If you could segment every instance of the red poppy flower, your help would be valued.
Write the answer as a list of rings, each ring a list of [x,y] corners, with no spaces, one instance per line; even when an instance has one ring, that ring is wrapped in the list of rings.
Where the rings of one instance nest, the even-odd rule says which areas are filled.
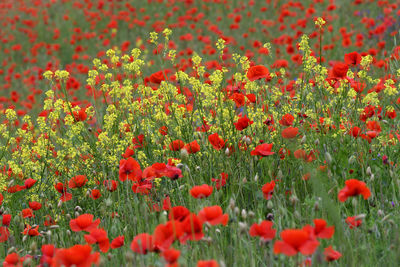
[[[121,181],[125,181],[127,179],[134,181],[140,181],[142,178],[142,172],[139,163],[134,159],[130,157],[131,158],[126,159],[122,159],[120,160],[119,169],[119,178]]]
[[[297,127],[288,127],[283,130],[282,131],[281,133],[283,138],[287,139],[291,139],[296,137],[299,131]]]
[[[68,184],[70,188],[79,188],[85,185],[88,180],[86,176],[84,175],[78,175],[74,177],[73,177],[70,179]]]
[[[161,126],[159,129],[159,133],[165,136],[168,134],[168,128],[165,126]]]
[[[314,235],[318,238],[326,239],[330,239],[333,235],[335,230],[334,226],[325,227],[327,226],[327,222],[323,219],[314,219],[314,223],[315,227],[313,228],[314,230]]]
[[[237,108],[239,108],[245,104],[245,96],[243,94],[239,93],[235,93],[229,98],[235,102]]]
[[[165,78],[163,71],[159,71],[155,73],[153,73],[150,77],[150,82],[157,84],[159,84],[166,79]]]
[[[190,213],[190,212],[186,207],[182,206],[174,206],[176,207],[172,207],[169,213],[169,217],[168,215],[169,220],[175,220],[183,222],[186,218]]]
[[[332,246],[330,246],[326,248],[325,247],[324,252],[325,260],[329,262],[332,261],[334,261],[340,258],[342,255],[341,253],[333,249]]]
[[[175,249],[171,249],[173,248],[165,250],[162,252],[162,256],[167,263],[172,264],[176,262],[180,256],[180,251]]]
[[[350,134],[354,137],[356,138],[357,137],[361,134],[361,129],[359,127],[355,126],[350,130]]]
[[[209,143],[210,142],[214,149],[219,150],[221,150],[225,145],[225,141],[221,138],[219,137],[218,133],[215,133],[208,136]]]
[[[2,217],[2,225],[5,226],[9,226],[11,221],[11,217],[13,217],[9,214],[3,214]]]
[[[286,114],[281,118],[283,119],[279,120],[279,123],[284,126],[291,126],[293,124],[294,120],[294,116],[290,114]]]
[[[97,229],[93,229],[88,235],[84,235],[84,237],[87,243],[90,244],[95,244],[97,243],[101,252],[106,253],[109,249],[110,244],[107,236],[107,232],[103,229],[99,229],[101,228]]]
[[[4,198],[2,194],[0,192],[0,206],[1,206]]]
[[[204,237],[203,229],[203,225],[202,223],[196,214],[192,213],[191,214],[187,216],[180,226],[182,226],[183,234],[180,238],[181,243],[185,244],[187,240],[194,240],[198,241]]]
[[[189,154],[193,154],[199,152],[200,150],[200,146],[197,141],[198,140],[194,140],[194,141],[185,145],[184,147],[187,151]]]
[[[22,217],[25,218],[31,218],[35,217],[33,213],[33,210],[29,208],[25,209],[23,209],[21,213],[22,213]]]
[[[24,187],[27,189],[31,188],[36,182],[37,181],[31,178],[29,178],[25,180],[24,183]],[[0,204],[1,206],[1,202],[0,200]]]
[[[258,236],[262,239],[261,240],[265,242],[270,241],[275,237],[276,233],[276,229],[272,229],[273,223],[273,222],[266,220],[265,220],[258,224],[254,223],[250,228],[249,232],[250,236]]]
[[[30,202],[28,203],[30,204],[28,204],[31,209],[35,211],[36,210],[37,210],[41,209],[42,205],[41,203],[34,201]]]
[[[251,81],[253,81],[264,78],[268,80],[270,80],[270,74],[268,68],[262,65],[256,65],[258,66],[253,66],[248,69],[247,74],[247,78]]]
[[[51,266],[52,261],[56,251],[55,246],[51,244],[43,244],[41,248],[42,254],[42,258],[41,256],[40,262],[42,265],[46,265]]]
[[[9,236],[9,231],[7,227],[3,226],[1,226],[0,229],[0,243],[7,241]]]
[[[343,79],[346,77],[349,66],[345,63],[339,62],[333,66],[332,73],[332,78]]]
[[[227,214],[223,214],[222,208],[220,206],[216,205],[214,206],[206,207],[199,211],[198,216],[198,217],[202,223],[207,222],[212,225],[216,225],[221,224],[225,226],[227,223],[229,219],[229,215]]]
[[[193,188],[190,190],[190,194],[195,198],[205,198],[209,196],[210,196],[213,191],[213,187],[209,185],[205,184],[198,186],[191,187]]]
[[[67,186],[60,182],[55,185],[55,189],[60,193],[62,194],[60,198],[61,201],[64,202],[68,201],[72,199],[72,194],[67,192]]]
[[[85,121],[87,118],[86,109],[83,108],[78,111],[74,111],[73,114],[76,122],[77,121]]]
[[[274,245],[274,254],[278,254],[282,253],[288,256],[294,256],[299,252],[304,255],[312,255],[319,245],[319,242],[313,238],[313,235],[309,232],[303,229],[288,229],[282,231],[280,235],[283,240],[276,241]]]
[[[105,186],[108,191],[112,192],[116,190],[118,185],[118,182],[114,180],[104,180],[103,185]]]
[[[350,52],[352,53],[345,54],[344,59],[345,63],[350,66],[355,66],[360,64],[361,60],[361,56],[358,52],[354,51],[356,52]]]
[[[97,228],[100,223],[100,219],[95,219],[97,220],[93,221],[94,216],[91,214],[82,214],[75,219],[71,219],[69,223],[71,230],[75,232],[81,231],[85,231],[89,232]]]
[[[251,150],[251,155],[265,156],[269,156],[274,154],[276,152],[271,152],[271,151],[273,144],[269,144],[265,143],[260,145],[258,145],[252,152]]]
[[[174,241],[179,239],[183,234],[183,231],[181,226],[181,222],[177,221],[169,221],[165,224],[159,224],[155,229],[153,235],[153,243],[155,248],[162,251],[170,248],[170,247]]]
[[[343,202],[347,200],[347,198],[352,196],[363,195],[364,199],[368,199],[371,195],[371,193],[365,183],[356,179],[350,179],[345,181],[345,187],[338,193],[338,197],[339,201]]]
[[[139,254],[146,254],[149,252],[154,251],[153,240],[153,236],[147,233],[143,233],[136,235],[131,244],[131,250]]]
[[[219,265],[217,261],[215,260],[201,260],[197,262],[197,267],[219,267]]]
[[[185,145],[185,143],[181,140],[177,139],[179,140],[176,140],[172,141],[169,145],[170,150],[173,151],[178,151],[182,149]]]
[[[92,249],[90,245],[76,245],[70,248],[60,249],[57,250],[53,259],[52,266],[57,267],[65,266],[68,267],[74,266],[81,267],[89,267],[93,264],[99,265],[100,253],[96,252],[96,253],[91,254]]]
[[[211,182],[215,182],[215,186],[217,190],[219,190],[224,186],[226,185],[226,181],[228,177],[228,174],[227,174],[223,172],[220,174],[221,178],[220,179],[214,178],[210,179],[213,181]]]
[[[263,185],[262,190],[264,198],[267,200],[271,199],[272,197],[275,185],[275,181],[271,181],[270,183],[267,183]]]
[[[31,227],[28,223],[22,233],[23,235],[36,236],[41,235],[38,230],[38,227],[40,226],[33,227],[35,228]]]
[[[124,245],[124,236],[122,235],[120,236],[119,236],[113,239],[111,243],[111,248],[114,249],[118,248]]]
[[[246,114],[244,117],[239,118],[237,122],[235,123],[234,124],[236,129],[240,131],[244,130],[245,129],[252,124],[253,124],[253,120],[252,122],[247,116]]]
[[[350,216],[346,218],[345,222],[348,224],[350,229],[352,229],[356,227],[358,227],[362,224],[362,220],[361,219],[357,219],[356,216],[352,216],[351,218]]]
[[[133,147],[128,146],[130,147],[127,147],[124,153],[120,155],[124,158],[127,159],[135,154],[135,151],[131,148]]]
[[[96,189],[92,189],[94,190],[91,190],[91,192],[89,196],[91,198],[94,200],[99,199],[101,197],[101,193],[100,190]]]
[[[8,254],[5,258],[2,266],[5,267],[18,267],[22,266],[23,258],[19,257],[19,255],[18,254],[14,252],[15,253]]]

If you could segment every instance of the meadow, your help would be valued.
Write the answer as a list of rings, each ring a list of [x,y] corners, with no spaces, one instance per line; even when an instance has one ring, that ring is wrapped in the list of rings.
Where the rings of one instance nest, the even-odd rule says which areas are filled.
[[[398,266],[400,262],[400,210],[400,122],[397,114],[400,110],[400,31],[400,0],[310,0],[294,1],[264,0],[31,0],[2,0],[0,4],[0,259],[4,266],[196,266],[200,267],[261,266]]]

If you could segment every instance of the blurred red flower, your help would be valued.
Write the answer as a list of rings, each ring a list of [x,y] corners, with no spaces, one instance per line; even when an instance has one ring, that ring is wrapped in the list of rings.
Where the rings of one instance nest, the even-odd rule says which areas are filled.
[[[365,183],[356,179],[350,179],[345,181],[345,187],[339,191],[338,196],[339,201],[343,202],[347,200],[347,198],[352,196],[363,195],[364,199],[368,199],[371,195],[371,193]]]
[[[283,240],[276,241],[274,245],[274,254],[278,254],[282,253],[288,256],[293,256],[300,252],[301,254],[306,255],[312,255],[319,245],[319,243],[310,232],[303,229],[288,229],[282,231],[280,235]]]
[[[254,223],[250,228],[249,232],[250,236],[259,236],[263,242],[271,241],[275,236],[276,234],[276,229],[272,229],[273,223],[273,222],[266,220],[265,220],[258,224]]]
[[[262,65],[256,65],[258,66],[253,66],[248,69],[247,74],[247,78],[251,81],[253,81],[264,78],[268,80],[270,79],[270,74],[268,68]]]

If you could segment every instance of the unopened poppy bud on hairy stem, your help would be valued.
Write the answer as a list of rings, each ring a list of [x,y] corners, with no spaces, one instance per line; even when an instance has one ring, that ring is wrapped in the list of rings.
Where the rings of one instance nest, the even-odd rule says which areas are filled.
[[[234,208],[234,212],[237,216],[238,215],[240,211],[241,210],[237,207]]]
[[[239,222],[238,225],[239,225],[239,229],[240,233],[248,232],[247,231],[247,227],[248,229],[247,223],[243,222]]]
[[[235,206],[235,200],[231,198],[229,204],[229,208],[232,210],[234,210]]]
[[[180,150],[180,156],[182,160],[186,161],[188,159],[189,155],[188,151],[184,148]]]
[[[370,166],[368,166],[366,170],[366,174],[369,176],[373,175],[372,174],[372,172]]]
[[[242,209],[241,213],[241,217],[245,220],[247,219],[247,213],[245,209]]]
[[[332,162],[332,158],[329,152],[325,152],[325,159],[328,165],[329,163],[329,166]]]
[[[356,157],[353,155],[349,157],[348,162],[349,165],[353,164],[356,160]]]

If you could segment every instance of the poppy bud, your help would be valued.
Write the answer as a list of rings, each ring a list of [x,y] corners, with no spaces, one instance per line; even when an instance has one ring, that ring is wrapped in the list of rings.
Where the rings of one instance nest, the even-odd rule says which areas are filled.
[[[353,164],[356,160],[355,156],[353,155],[349,157],[348,162],[349,165]]]
[[[256,214],[252,211],[249,211],[248,214],[249,218],[253,218],[255,215]]]
[[[374,174],[371,174],[370,179],[369,179],[371,182],[374,181]]]
[[[332,158],[329,152],[325,152],[325,158],[326,162],[330,165],[332,162]]]
[[[237,216],[238,215],[240,211],[241,210],[237,207],[234,208],[234,212]]]
[[[366,174],[370,176],[372,175],[372,172],[370,166],[368,166],[366,170]]]
[[[230,200],[229,207],[231,210],[234,210],[235,206],[235,200],[231,198]]]
[[[189,155],[187,150],[184,148],[183,147],[180,151],[180,155],[182,160],[187,160]]]
[[[258,173],[257,173],[254,178],[254,181],[257,182],[258,180]]]
[[[354,198],[352,200],[352,205],[355,209],[357,205],[357,200],[358,199]]]
[[[105,204],[107,207],[111,207],[113,203],[113,201],[109,198],[107,198],[105,202]]]
[[[267,204],[267,208],[269,209],[273,209],[274,206],[272,201],[268,201]]]
[[[225,156],[226,154],[228,157],[230,150],[229,152],[229,148],[226,148],[225,152]]]
[[[33,255],[37,249],[37,244],[34,240],[33,242],[30,246],[30,250],[32,251]]]
[[[243,222],[239,222],[238,225],[239,223],[239,232],[242,233],[247,232],[247,227],[248,229],[247,223]]]
[[[299,200],[295,195],[292,195],[289,199],[289,201],[293,204],[291,205],[295,205]]]
[[[281,170],[279,170],[277,174],[277,179],[280,179],[278,180],[283,179],[283,174]]]
[[[304,135],[301,140],[301,144],[304,144],[306,141],[306,135]]]
[[[245,209],[242,209],[241,214],[241,216],[245,221],[247,217],[247,213]]]

